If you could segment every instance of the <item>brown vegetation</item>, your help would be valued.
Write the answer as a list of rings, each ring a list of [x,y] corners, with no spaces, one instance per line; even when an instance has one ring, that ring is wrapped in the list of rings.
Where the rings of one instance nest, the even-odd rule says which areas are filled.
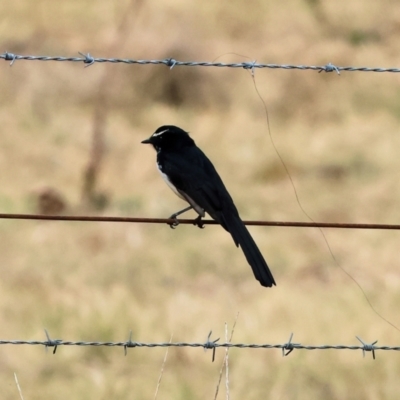
[[[268,291],[257,284],[242,254],[221,227],[208,226],[203,230],[184,225],[173,231],[166,226],[130,224],[0,221],[0,339],[45,339],[43,328],[55,339],[125,341],[132,329],[134,341],[174,341],[204,341],[212,328],[215,337],[224,338],[224,323],[231,325],[240,311],[233,341],[249,343],[284,343],[294,331],[294,342],[305,344],[358,344],[355,335],[370,343],[379,338],[378,344],[399,345],[400,333],[374,315],[356,284],[335,264],[318,229],[250,228],[271,267],[278,285]],[[289,180],[270,141],[263,105],[255,90],[249,70],[101,64],[86,68],[76,63],[16,61],[12,67],[0,62],[0,171],[0,212],[33,212],[37,206],[31,195],[37,187],[47,187],[61,194],[69,212],[101,212],[110,215],[166,217],[184,205],[162,182],[155,168],[155,153],[139,143],[162,124],[176,124],[188,130],[220,171],[244,219],[307,220],[298,205]],[[322,65],[397,66],[399,53],[400,5],[392,1],[258,1],[242,2],[122,1],[118,2],[23,0],[0,3],[0,49],[20,54],[77,55],[79,51],[102,57],[197,60],[244,61]],[[398,74],[357,73],[327,74],[308,71],[255,70],[256,85],[268,107],[273,139],[291,174],[303,207],[316,221],[400,223]],[[18,399],[15,371],[25,399],[153,398],[164,357],[165,349],[130,349],[124,358],[122,349],[60,347],[55,356],[39,347],[2,346],[0,350],[1,398]],[[237,399],[292,399],[397,398],[400,368],[397,352],[378,352],[376,361],[352,351],[295,352],[283,359],[279,350],[230,350],[230,394]],[[361,285],[375,308],[398,327],[400,264],[397,252],[400,232],[324,230],[337,262]],[[170,349],[157,398],[184,399],[213,398],[224,351],[217,351],[214,365],[201,349]],[[101,147],[92,140],[97,131]]]

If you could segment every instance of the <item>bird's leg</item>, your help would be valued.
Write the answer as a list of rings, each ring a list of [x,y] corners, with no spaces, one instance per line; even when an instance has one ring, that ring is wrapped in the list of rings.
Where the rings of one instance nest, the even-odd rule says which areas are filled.
[[[202,217],[201,215],[197,215],[199,216],[194,220],[193,225],[194,225],[200,228],[200,229],[204,229],[204,223],[202,221]]]
[[[173,229],[179,225],[179,221],[177,220],[177,216],[178,216],[186,212],[187,211],[191,210],[194,207],[190,206],[189,206],[173,214],[168,218],[174,220],[174,222],[170,223],[167,224],[170,225],[170,228]]]

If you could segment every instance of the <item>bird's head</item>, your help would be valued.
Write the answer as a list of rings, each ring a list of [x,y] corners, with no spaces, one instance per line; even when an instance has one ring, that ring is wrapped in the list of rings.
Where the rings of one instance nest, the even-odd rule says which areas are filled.
[[[180,128],[172,125],[165,125],[158,128],[149,138],[142,141],[141,143],[146,144],[152,144],[154,148],[158,151],[161,149],[171,149],[191,145],[195,144],[193,140],[192,140],[187,132]]]

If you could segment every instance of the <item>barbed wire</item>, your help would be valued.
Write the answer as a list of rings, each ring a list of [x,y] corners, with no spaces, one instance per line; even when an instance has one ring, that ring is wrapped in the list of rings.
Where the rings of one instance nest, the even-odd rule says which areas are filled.
[[[0,55],[0,58],[10,62],[11,67],[17,61],[21,60],[30,61],[48,61],[71,62],[80,62],[86,64],[86,68],[96,63],[117,63],[147,65],[163,65],[167,66],[171,69],[177,66],[198,67],[239,68],[248,69],[253,71],[257,68],[261,69],[266,68],[272,69],[299,70],[314,70],[320,72],[335,72],[339,75],[341,71],[354,72],[381,72],[400,73],[400,68],[365,67],[345,66],[337,66],[331,63],[322,66],[306,65],[272,64],[257,63],[257,61],[248,62],[230,63],[199,61],[180,61],[173,58],[169,58],[158,60],[147,60],[119,58],[97,58],[90,55],[90,53],[85,54],[78,52],[82,57],[51,56],[31,55],[22,55],[11,53],[7,51]]]
[[[400,351],[400,346],[376,346],[377,341],[368,344],[357,336],[356,337],[362,345],[303,345],[299,343],[292,343],[292,333],[288,342],[281,344],[218,343],[219,339],[211,341],[211,331],[208,336],[207,341],[203,343],[175,342],[147,343],[132,341],[132,332],[128,341],[119,342],[79,341],[66,341],[59,339],[51,339],[46,329],[47,341],[0,340],[0,345],[38,345],[43,346],[47,349],[53,347],[53,355],[59,346],[68,346],[123,347],[126,356],[128,348],[144,347],[148,348],[163,347],[183,347],[213,349],[213,362],[216,349],[221,347],[225,348],[254,349],[282,349],[282,356],[287,356],[294,350],[362,350],[364,357],[366,352],[372,352],[374,360],[376,350],[395,351]],[[0,55],[0,59],[10,62],[10,67],[17,61],[44,61],[79,62],[84,63],[86,68],[96,63],[117,63],[147,65],[165,65],[171,69],[177,66],[199,67],[240,68],[251,70],[258,69],[312,70],[320,72],[335,72],[339,75],[341,71],[354,72],[381,72],[400,73],[400,68],[337,66],[331,63],[322,66],[279,64],[265,64],[255,62],[228,63],[199,61],[180,61],[173,58],[168,58],[160,60],[149,60],[110,58],[96,58],[88,54],[79,53],[81,57],[27,55],[14,54],[7,51]],[[147,218],[84,216],[49,215],[27,214],[8,214],[0,213],[0,219],[38,220],[96,222],[162,223],[170,224],[177,221],[173,219],[157,218]],[[246,225],[261,226],[304,227],[355,229],[367,229],[400,230],[400,225],[392,224],[372,224],[301,222],[259,221],[243,221]],[[196,224],[196,220],[180,219],[179,224]],[[212,220],[203,220],[202,225],[214,225],[219,223]]]
[[[0,213],[0,219],[25,220],[69,221],[74,222],[119,222],[130,223],[165,224],[172,225],[178,221],[181,224],[186,224],[199,225],[198,219],[181,219],[177,220],[168,218],[150,218],[128,217],[106,216],[69,215],[54,215],[30,214]],[[253,220],[243,220],[244,224],[250,226],[264,226],[287,227],[323,228],[354,229],[387,230],[400,230],[400,224],[385,224],[363,223],[338,223],[316,222],[279,221]],[[201,225],[220,225],[215,220],[201,220]]]
[[[132,330],[127,341],[115,342],[83,341],[65,341],[61,339],[51,339],[47,330],[45,328],[45,332],[47,340],[43,341],[9,340],[0,340],[0,345],[35,345],[44,346],[46,349],[53,348],[53,354],[55,354],[59,346],[82,346],[105,347],[123,347],[126,356],[128,348],[184,347],[209,349],[213,349],[212,362],[215,358],[215,352],[217,348],[259,349],[281,349],[283,356],[288,356],[293,350],[362,350],[364,358],[366,352],[371,352],[374,360],[376,357],[375,352],[379,350],[386,351],[400,351],[400,346],[376,346],[377,340],[371,343],[364,342],[360,337],[356,336],[361,345],[304,345],[292,342],[293,334],[292,332],[288,341],[282,344],[258,344],[232,343],[228,342],[222,343],[218,343],[220,339],[211,340],[212,331],[208,334],[207,339],[204,343],[178,342],[169,342],[147,343],[132,341]]]

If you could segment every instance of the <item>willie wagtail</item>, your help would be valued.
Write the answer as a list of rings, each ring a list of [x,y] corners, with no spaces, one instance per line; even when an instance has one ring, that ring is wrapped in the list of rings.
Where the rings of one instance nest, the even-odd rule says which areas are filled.
[[[152,144],[157,153],[157,166],[163,178],[176,195],[189,203],[189,207],[172,215],[171,218],[175,219],[180,214],[193,208],[199,214],[197,225],[202,228],[201,217],[205,217],[205,211],[226,230],[230,233],[236,245],[241,247],[246,258],[256,278],[262,286],[269,287],[276,284],[269,268],[260,251],[240,217],[232,199],[220,177],[210,160],[196,145],[194,141],[187,132],[176,126],[166,125],[157,129],[150,138],[141,142],[147,144]]]

